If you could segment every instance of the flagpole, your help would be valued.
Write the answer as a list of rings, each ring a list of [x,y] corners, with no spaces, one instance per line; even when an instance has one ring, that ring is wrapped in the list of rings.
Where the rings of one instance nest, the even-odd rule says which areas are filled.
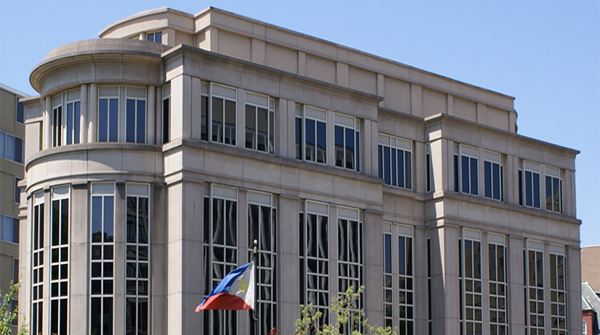
[[[257,239],[254,239],[253,242],[254,247],[253,248],[254,275],[255,279],[254,288],[254,301],[253,318],[255,322],[255,335],[260,335],[258,334],[259,324],[259,317],[258,315],[259,305],[257,297],[258,297],[258,282],[259,278],[257,274],[258,272],[258,264],[257,260],[258,250],[258,243]]]

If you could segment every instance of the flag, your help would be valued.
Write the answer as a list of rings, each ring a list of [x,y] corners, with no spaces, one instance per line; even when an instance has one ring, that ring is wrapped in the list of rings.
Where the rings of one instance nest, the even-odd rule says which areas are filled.
[[[206,299],[201,304],[196,307],[195,312],[197,313],[201,310],[245,310],[254,309],[254,295],[255,289],[254,266],[253,261],[234,270],[227,275],[223,279],[216,287],[214,287]]]

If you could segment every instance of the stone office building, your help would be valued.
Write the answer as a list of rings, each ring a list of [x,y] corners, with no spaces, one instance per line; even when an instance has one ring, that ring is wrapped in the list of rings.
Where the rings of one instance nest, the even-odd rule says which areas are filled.
[[[224,274],[249,260],[253,239],[259,240],[259,334],[267,334],[273,327],[292,335],[300,304],[312,303],[324,311],[331,299],[351,286],[366,286],[361,304],[373,324],[396,326],[398,334],[560,334],[581,332],[579,225],[575,205],[575,150],[518,135],[514,98],[340,45],[210,7],[194,15],[164,8],[139,13],[107,26],[96,39],[67,44],[50,52],[32,71],[30,81],[40,96],[26,101],[26,200],[21,227],[22,316],[27,317],[33,334],[248,334],[252,324],[247,312],[192,312]]]
[[[18,184],[23,178],[24,172],[23,164],[24,158],[23,154],[25,129],[24,124],[24,111],[23,106],[19,99],[24,98],[25,94],[0,83],[0,270],[0,292],[7,293],[10,289],[10,282],[19,282],[19,206],[21,194]],[[16,296],[9,309],[13,311],[19,301]],[[12,329],[16,331],[16,324]]]

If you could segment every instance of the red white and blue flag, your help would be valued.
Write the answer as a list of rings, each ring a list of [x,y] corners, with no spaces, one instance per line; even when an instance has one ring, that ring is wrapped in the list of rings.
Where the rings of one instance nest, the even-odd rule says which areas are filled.
[[[254,267],[253,261],[234,270],[227,275],[223,279],[216,287],[214,287],[208,296],[195,310],[196,314],[201,310],[254,310],[254,292],[255,288]]]

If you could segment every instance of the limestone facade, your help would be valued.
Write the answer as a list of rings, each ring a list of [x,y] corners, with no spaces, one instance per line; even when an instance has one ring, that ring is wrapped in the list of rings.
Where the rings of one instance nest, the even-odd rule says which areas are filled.
[[[27,206],[22,206],[20,262],[23,284],[20,311],[35,332],[123,334],[232,333],[246,334],[252,325],[246,312],[196,314],[192,311],[225,273],[249,261],[252,239],[259,240],[260,334],[276,327],[284,334],[292,334],[301,304],[312,302],[320,308],[351,284],[366,286],[361,304],[373,324],[390,324],[403,334],[479,334],[568,331],[581,332],[579,221],[575,209],[575,158],[579,151],[517,135],[517,115],[512,97],[211,7],[194,15],[164,8],[137,14],[107,26],[96,39],[72,43],[53,50],[33,69],[30,80],[40,97],[23,100],[27,111],[25,157]]]

